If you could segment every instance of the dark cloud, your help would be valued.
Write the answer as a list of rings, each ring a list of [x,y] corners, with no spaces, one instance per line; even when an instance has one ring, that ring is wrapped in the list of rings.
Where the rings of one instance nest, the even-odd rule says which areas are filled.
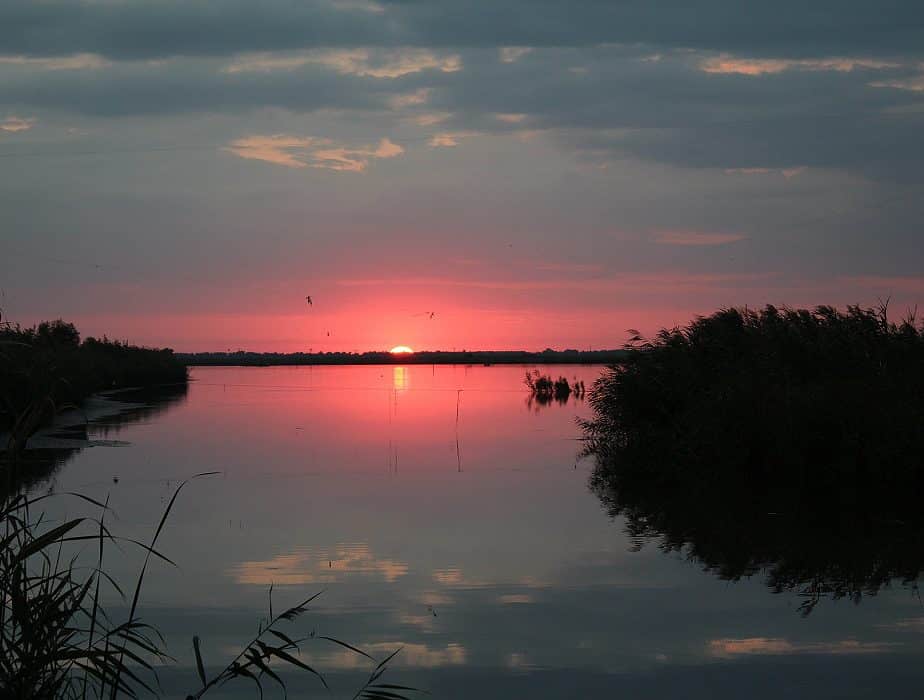
[[[478,47],[510,45],[555,46],[583,46],[611,42],[792,57],[856,54],[887,55],[921,52],[924,45],[924,6],[916,0],[780,0],[776,2],[728,0],[641,0],[568,2],[561,0],[483,0],[477,3],[454,0],[382,0],[378,2],[306,2],[286,0],[207,2],[203,0],[159,0],[155,2],[75,2],[71,0],[7,0],[0,5],[0,52],[41,56],[91,52],[118,59],[156,58],[180,55],[225,55],[245,51],[271,51],[318,47],[357,46],[403,46]]]
[[[906,60],[833,66],[816,62],[786,64],[749,62],[713,54],[678,51],[654,55],[635,47],[591,47],[583,49],[537,49],[509,63],[501,61],[496,50],[469,49],[455,54],[433,51],[320,52],[225,59],[175,59],[153,64],[134,60],[86,70],[41,70],[19,65],[0,67],[0,108],[12,114],[48,110],[98,116],[240,112],[276,107],[300,113],[331,109],[376,113],[384,129],[394,129],[401,119],[441,112],[444,120],[420,126],[419,138],[441,133],[548,131],[590,159],[601,162],[626,156],[687,167],[728,168],[842,168],[885,179],[920,179],[919,155],[924,149],[924,112],[919,91],[883,86],[920,78],[920,67]],[[740,72],[708,72],[704,69],[721,58],[721,70],[758,71],[757,75]]]
[[[99,116],[128,116],[170,114],[189,112],[220,112],[274,106],[299,111],[310,111],[323,108],[377,109],[385,107],[385,98],[392,94],[380,81],[360,76],[345,76],[316,66],[297,71],[228,73],[213,63],[184,62],[177,64],[151,66],[143,63],[122,63],[100,70],[77,70],[19,71],[5,79],[0,104],[8,105],[10,109],[33,108]]]
[[[462,115],[446,127],[489,130],[540,129],[556,130],[567,143],[599,161],[628,156],[682,166],[717,168],[791,168],[795,166],[848,169],[885,179],[921,179],[920,155],[924,150],[924,115],[921,92],[884,86],[921,69],[902,65],[831,70],[812,65],[758,75],[706,73],[701,67],[708,57],[677,53],[654,61],[639,57],[604,58],[599,51],[586,53],[574,51],[535,55],[482,72],[476,82],[461,74],[443,76],[449,87],[434,94],[436,108]],[[493,113],[517,113],[527,115],[517,124],[505,124],[492,118]]]

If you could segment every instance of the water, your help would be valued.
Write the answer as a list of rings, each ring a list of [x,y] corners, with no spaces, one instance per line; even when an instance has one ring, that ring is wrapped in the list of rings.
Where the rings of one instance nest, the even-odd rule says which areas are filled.
[[[429,689],[438,698],[683,697],[884,697],[923,680],[924,610],[917,596],[899,583],[858,604],[823,599],[807,618],[799,614],[797,592],[770,593],[761,573],[736,583],[725,582],[686,557],[636,545],[588,488],[589,460],[580,461],[576,417],[590,413],[585,402],[529,406],[520,367],[377,366],[294,368],[196,368],[187,397],[161,412],[136,412],[133,422],[100,422],[90,435],[129,443],[83,449],[56,472],[50,487],[111,499],[113,532],[147,541],[178,483],[196,472],[221,471],[187,484],[177,501],[158,546],[178,567],[153,562],[142,591],[141,616],[161,629],[179,666],[160,672],[167,696],[182,697],[196,686],[191,637],[199,634],[207,667],[231,660],[267,611],[269,586],[277,610],[323,589],[310,614],[293,625],[295,634],[333,635],[380,657],[401,646],[386,680]],[[325,673],[336,697],[348,697],[370,665],[345,649],[314,638],[305,645],[304,658]],[[127,544],[124,556],[111,549],[108,570],[130,587],[140,559]],[[331,697],[308,673],[288,674],[291,697]],[[53,518],[86,513],[85,504],[62,496],[52,505]],[[567,367],[550,370],[592,383],[600,368]],[[227,685],[216,697],[254,697],[252,686]]]

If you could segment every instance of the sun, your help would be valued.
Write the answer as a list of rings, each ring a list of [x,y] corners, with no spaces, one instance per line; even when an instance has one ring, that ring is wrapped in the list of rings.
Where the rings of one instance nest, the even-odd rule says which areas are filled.
[[[392,354],[409,354],[414,352],[412,348],[404,345],[400,345],[392,348],[389,352]]]

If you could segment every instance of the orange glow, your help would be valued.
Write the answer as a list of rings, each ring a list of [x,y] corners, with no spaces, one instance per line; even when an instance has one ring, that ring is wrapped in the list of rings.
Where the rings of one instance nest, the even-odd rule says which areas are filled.
[[[399,345],[392,348],[389,352],[393,354],[405,354],[414,353],[413,349],[407,346],[403,345]]]

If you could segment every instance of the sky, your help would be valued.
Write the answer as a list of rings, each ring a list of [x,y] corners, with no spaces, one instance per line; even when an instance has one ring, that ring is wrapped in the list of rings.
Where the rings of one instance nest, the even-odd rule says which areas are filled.
[[[630,328],[650,333],[726,306],[875,304],[888,298],[895,317],[924,301],[924,6],[916,0],[779,0],[773,3],[732,0],[494,0],[482,2],[439,0],[4,0],[0,5],[0,305],[5,319],[27,324],[58,317],[75,322],[83,333],[184,350],[318,351],[384,349],[403,344],[419,349],[606,348],[621,346]]]

